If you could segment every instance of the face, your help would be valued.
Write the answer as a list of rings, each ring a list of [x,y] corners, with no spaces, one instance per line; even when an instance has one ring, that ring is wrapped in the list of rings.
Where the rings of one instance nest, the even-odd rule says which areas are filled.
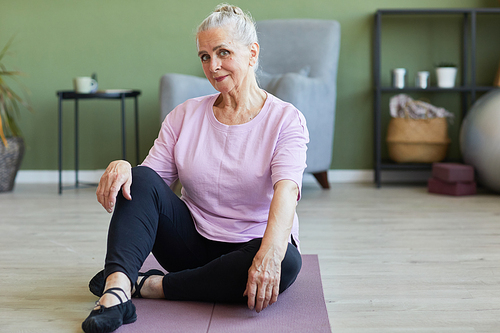
[[[249,73],[253,73],[253,67],[257,61],[259,47],[256,42],[250,46],[246,46],[234,40],[226,30],[221,28],[217,28],[204,31],[198,34],[198,54],[202,63],[203,69],[206,76],[217,91],[224,93],[243,88],[250,78]]]

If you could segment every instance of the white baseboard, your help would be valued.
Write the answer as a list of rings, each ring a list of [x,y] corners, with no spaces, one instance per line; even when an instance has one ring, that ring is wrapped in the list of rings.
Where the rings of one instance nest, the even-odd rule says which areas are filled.
[[[374,170],[328,170],[328,179],[330,183],[374,183]],[[392,183],[397,182],[424,182],[428,180],[431,174],[430,171],[386,171],[388,172],[383,172],[381,176],[382,182]],[[304,174],[303,183],[306,184],[316,183],[315,177],[311,174]]]
[[[330,183],[372,183],[374,180],[374,170],[328,170],[328,178]],[[58,183],[59,175],[57,170],[20,170],[17,175],[16,180],[17,183]],[[417,182],[426,181],[430,176],[430,171],[391,171],[382,173],[382,182]],[[79,172],[79,180],[83,182],[98,182],[104,170],[83,170]],[[62,174],[63,183],[72,183],[75,179],[75,171],[65,170]],[[317,183],[312,174],[305,174],[303,180],[303,184]]]
[[[373,180],[373,170],[328,170],[328,179],[330,183],[349,183],[372,182]],[[313,175],[306,173],[303,178],[303,184],[317,183]]]
[[[16,183],[59,183],[59,174],[57,170],[20,170],[16,177]],[[101,177],[105,170],[82,170],[78,172],[79,181],[86,182],[98,183]],[[75,179],[75,172],[70,170],[66,170],[62,172],[62,179],[63,183],[74,183]]]

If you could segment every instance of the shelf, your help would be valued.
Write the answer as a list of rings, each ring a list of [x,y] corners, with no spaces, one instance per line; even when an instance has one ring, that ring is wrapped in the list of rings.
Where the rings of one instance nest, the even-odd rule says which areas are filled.
[[[471,88],[467,87],[441,88],[435,87],[430,87],[425,89],[416,87],[397,88],[389,87],[382,87],[384,88],[380,88],[381,92],[441,92],[439,93],[444,92],[444,93],[449,92],[471,92],[472,90]]]
[[[385,15],[443,15],[466,14],[474,13],[481,14],[496,14],[500,13],[500,8],[452,8],[448,9],[381,9],[376,12]]]
[[[497,89],[500,89],[500,87],[481,86],[477,87],[474,88],[476,89],[474,90],[483,92]]]
[[[375,182],[377,187],[381,187],[381,170],[430,170],[433,164],[400,164],[382,159],[382,149],[384,141],[382,130],[382,107],[383,95],[389,93],[420,93],[445,94],[456,93],[461,101],[460,114],[461,118],[465,117],[467,111],[476,100],[479,94],[500,88],[493,86],[478,86],[476,80],[477,66],[476,49],[476,41],[478,14],[500,14],[500,8],[451,8],[446,9],[379,9],[375,14],[374,44],[373,51],[374,106],[374,160]],[[382,85],[381,74],[381,59],[382,55],[381,46],[383,17],[389,16],[394,17],[400,15],[418,15],[422,16],[435,15],[458,15],[463,17],[461,24],[462,44],[460,48],[461,60],[461,69],[462,75],[460,80],[464,85],[451,88],[441,88],[434,86],[424,89],[416,87],[406,87],[401,89]],[[447,159],[446,162],[454,162]]]
[[[432,167],[432,163],[397,163],[390,160],[383,160],[380,165],[381,170],[402,170],[400,169],[407,170],[430,170]],[[463,163],[463,161],[453,160],[445,160],[441,162],[444,163]]]
[[[381,169],[384,170],[398,170],[402,169],[413,170],[430,170],[432,165],[433,164],[427,163],[401,163],[401,164],[393,162],[385,162],[380,164]]]
[[[480,92],[488,91],[496,89],[500,89],[500,87],[486,86],[474,87],[470,87],[464,86],[466,87],[443,88],[435,87],[430,87],[425,89],[416,87],[397,88],[391,87],[384,87],[378,88],[382,93],[389,92],[437,92],[441,93],[454,92],[463,92],[482,91]]]

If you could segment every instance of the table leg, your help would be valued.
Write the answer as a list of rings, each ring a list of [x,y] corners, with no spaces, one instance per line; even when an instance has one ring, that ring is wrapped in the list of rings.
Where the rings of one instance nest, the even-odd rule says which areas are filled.
[[[59,93],[58,96],[59,97],[58,102],[58,156],[58,167],[59,175],[58,173],[59,178],[58,191],[59,194],[62,194],[62,93]]]
[[[125,95],[123,92],[121,95],[121,107],[122,127],[122,152],[123,160],[126,160],[126,136],[125,117]]]
[[[138,101],[137,96],[133,99],[135,99],[135,125],[136,149],[136,165],[139,165],[140,161],[139,148],[139,126],[138,107]]]
[[[75,98],[75,187],[78,188],[79,182],[78,171],[79,173],[79,149],[78,151],[79,143],[79,117],[78,100],[79,99]]]

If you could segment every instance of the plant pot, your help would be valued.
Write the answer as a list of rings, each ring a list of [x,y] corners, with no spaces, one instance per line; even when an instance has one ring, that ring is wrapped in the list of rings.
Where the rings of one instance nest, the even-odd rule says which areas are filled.
[[[438,87],[443,88],[451,88],[455,87],[455,84],[457,72],[457,68],[455,67],[438,67],[436,69],[437,83]]]
[[[0,140],[0,192],[4,192],[13,191],[15,178],[20,167],[21,163],[24,153],[24,140],[20,137],[7,137],[8,148]]]

